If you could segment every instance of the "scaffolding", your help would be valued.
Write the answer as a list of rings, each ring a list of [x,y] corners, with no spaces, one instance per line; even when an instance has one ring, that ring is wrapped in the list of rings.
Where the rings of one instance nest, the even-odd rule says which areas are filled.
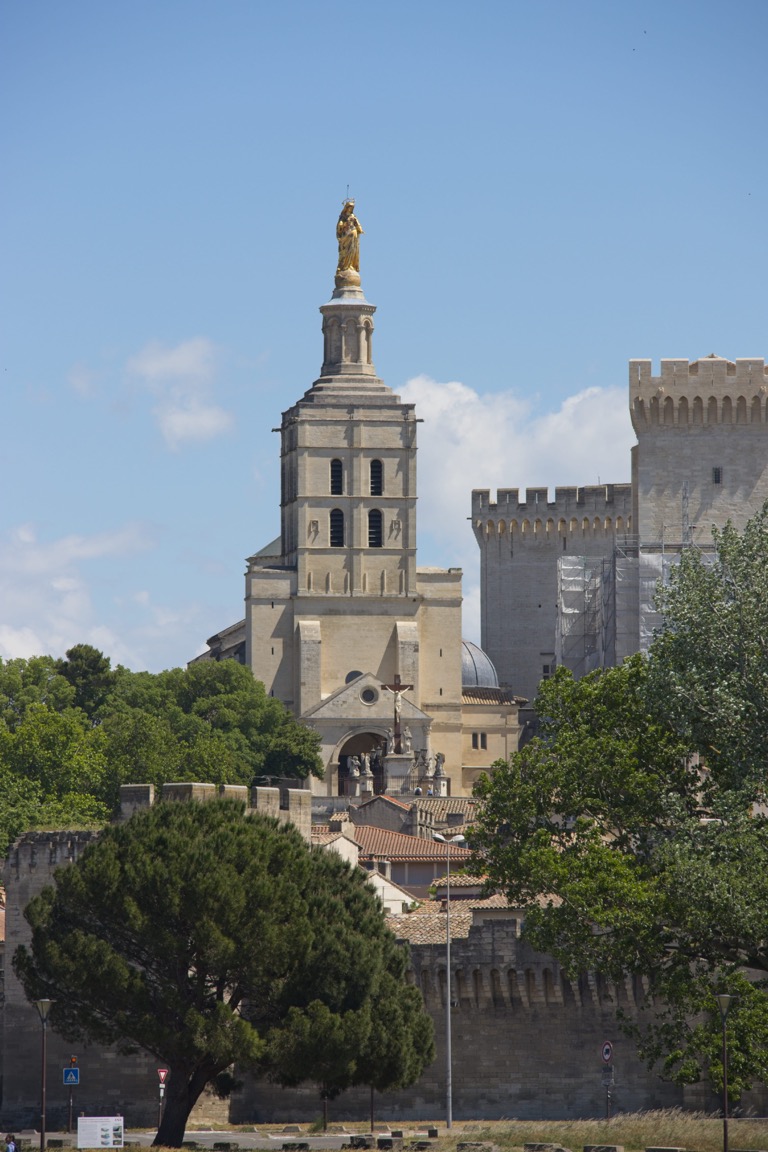
[[[646,651],[662,623],[662,616],[655,605],[659,581],[668,582],[671,567],[678,562],[682,544],[667,549],[658,545],[641,546],[637,537],[623,536],[618,538],[610,555],[606,557],[563,556],[558,559],[558,606],[555,649],[557,663],[566,666],[578,677],[595,669],[618,665],[628,656],[638,651]]]

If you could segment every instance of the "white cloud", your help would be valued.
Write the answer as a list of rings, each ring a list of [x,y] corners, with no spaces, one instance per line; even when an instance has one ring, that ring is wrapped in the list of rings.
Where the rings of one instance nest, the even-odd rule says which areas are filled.
[[[165,402],[155,407],[154,412],[161,432],[170,450],[177,450],[185,441],[202,441],[214,438],[228,431],[233,426],[232,414],[215,405],[205,404],[196,396],[179,394],[179,390],[174,390],[172,397]]]
[[[228,432],[233,424],[232,414],[211,401],[210,394],[215,373],[215,349],[213,344],[205,338],[195,338],[171,347],[153,341],[128,361],[127,372],[138,379],[150,390],[157,400],[152,412],[168,448],[176,452],[184,443],[207,441]]]
[[[75,642],[92,643],[120,659],[127,650],[112,630],[97,622],[85,571],[89,563],[100,560],[117,560],[149,547],[147,532],[140,525],[130,524],[120,529],[91,536],[71,535],[47,542],[40,542],[32,525],[24,524],[11,530],[0,548],[0,656],[7,659],[45,653],[60,655]]]
[[[199,337],[181,343],[172,347],[165,346],[158,342],[151,342],[128,361],[127,368],[129,373],[150,382],[156,381],[162,383],[173,380],[206,382],[213,378],[215,358],[214,346],[209,340]]]
[[[464,570],[464,635],[479,640],[479,555],[469,522],[472,488],[498,489],[519,486],[524,500],[524,488],[548,486],[553,499],[555,485],[581,485],[630,481],[630,449],[635,440],[628,414],[625,390],[589,388],[567,398],[554,413],[534,413],[530,404],[511,392],[481,394],[459,382],[439,383],[423,375],[410,380],[400,391],[403,401],[414,403],[423,422],[419,431],[419,562],[461,566]]]
[[[96,390],[97,377],[96,373],[92,371],[83,362],[78,362],[73,366],[68,374],[68,381],[71,387],[85,399],[94,395]]]

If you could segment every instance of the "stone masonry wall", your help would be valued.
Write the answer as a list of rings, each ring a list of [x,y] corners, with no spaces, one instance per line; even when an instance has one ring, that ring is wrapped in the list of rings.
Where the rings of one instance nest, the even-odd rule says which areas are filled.
[[[613,1095],[614,1108],[624,1111],[689,1105],[717,1107],[705,1090],[693,1096],[661,1080],[638,1060],[633,1044],[618,1032],[615,1016],[618,1005],[632,1014],[643,991],[629,983],[618,988],[586,975],[576,982],[565,978],[555,960],[535,952],[517,937],[515,920],[499,919],[471,928],[467,939],[452,942],[452,1027],[453,1111],[455,1119],[544,1118],[572,1118],[604,1115],[606,1102],[602,1079],[601,1047],[606,1040],[613,1041],[616,1084]],[[445,1115],[445,948],[438,944],[411,946],[412,978],[420,986],[435,1026],[437,1057],[414,1087],[375,1097],[376,1116],[393,1121],[440,1119]],[[230,1116],[233,1123],[313,1121],[322,1110],[316,1087],[312,1083],[295,1090],[283,1090],[245,1075],[243,1088],[233,1095]],[[348,1090],[329,1105],[334,1120],[364,1121],[370,1112],[369,1089]]]
[[[55,869],[73,863],[98,834],[91,832],[37,832],[24,835],[13,847],[5,864],[4,881],[7,894],[5,996],[3,1015],[4,1072],[0,1124],[5,1131],[40,1126],[40,1098],[41,1023],[35,1007],[28,1002],[10,963],[17,947],[30,941],[31,931],[22,913],[28,902],[52,882]],[[146,1054],[129,1057],[119,1056],[115,1050],[69,1043],[49,1028],[47,1035],[47,1121],[50,1129],[65,1125],[69,1091],[63,1086],[63,1070],[72,1054],[78,1055],[81,1085],[74,1090],[74,1114],[123,1115],[128,1126],[148,1126],[156,1123],[158,1090],[157,1061]]]
[[[575,488],[558,487],[551,502],[547,488],[528,488],[523,501],[517,488],[499,490],[494,501],[487,489],[472,492],[472,521],[481,556],[481,646],[495,665],[500,681],[517,694],[533,701],[540,681],[554,667],[557,614],[557,562],[564,554],[610,559],[616,546],[632,532],[632,489],[628,483]]]

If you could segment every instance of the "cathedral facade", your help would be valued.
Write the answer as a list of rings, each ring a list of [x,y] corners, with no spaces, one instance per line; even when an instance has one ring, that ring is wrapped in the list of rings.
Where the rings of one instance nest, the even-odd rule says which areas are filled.
[[[205,657],[242,659],[269,691],[321,735],[325,780],[312,782],[313,789],[332,796],[363,797],[382,791],[446,795],[468,795],[479,772],[517,745],[517,699],[500,688],[490,661],[472,658],[473,647],[461,645],[462,572],[458,569],[417,567],[417,415],[376,374],[373,360],[374,306],[365,299],[359,278],[359,249],[346,241],[358,225],[349,201],[338,220],[339,258],[331,300],[322,306],[323,360],[320,374],[306,393],[281,416],[281,536],[247,560],[244,621],[212,637]]]

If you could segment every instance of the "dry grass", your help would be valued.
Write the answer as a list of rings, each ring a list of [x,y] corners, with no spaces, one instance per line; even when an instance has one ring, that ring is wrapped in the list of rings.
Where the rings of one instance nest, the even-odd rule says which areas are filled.
[[[526,1142],[558,1142],[567,1148],[580,1152],[585,1144],[610,1144],[623,1145],[626,1152],[642,1152],[646,1147],[663,1145],[686,1148],[691,1152],[721,1152],[723,1145],[723,1120],[709,1116],[677,1110],[618,1115],[611,1119],[598,1119],[574,1121],[502,1121],[491,1124],[465,1124],[461,1133],[455,1135],[455,1142],[462,1140],[491,1140],[506,1152],[521,1149]],[[768,1120],[730,1119],[729,1124],[729,1145],[732,1150],[751,1149],[768,1149]]]
[[[403,1127],[407,1137],[416,1130],[425,1131],[428,1123],[438,1126],[440,1138],[436,1143],[436,1152],[454,1152],[457,1143],[464,1141],[489,1141],[499,1146],[502,1152],[518,1152],[527,1142],[548,1142],[559,1143],[575,1152],[580,1152],[585,1144],[622,1144],[626,1152],[643,1152],[646,1147],[663,1145],[685,1148],[690,1152],[721,1152],[723,1133],[722,1119],[678,1110],[662,1111],[619,1115],[613,1118],[572,1121],[527,1121],[505,1120],[490,1122],[456,1122],[449,1137],[442,1121],[425,1121],[419,1124],[393,1122],[391,1127]],[[228,1103],[206,1092],[193,1110],[187,1128],[188,1138],[195,1139],[194,1133],[204,1128],[236,1132],[227,1119]],[[729,1143],[732,1151],[768,1149],[768,1119],[730,1119],[729,1124]],[[348,1122],[343,1126],[350,1131],[367,1132],[368,1125],[363,1121],[358,1123]],[[273,1132],[281,1130],[283,1123],[257,1126]],[[300,1124],[303,1139],[309,1134],[310,1124]],[[332,1121],[328,1132],[339,1131],[340,1126]],[[243,1126],[253,1131],[254,1126]]]

